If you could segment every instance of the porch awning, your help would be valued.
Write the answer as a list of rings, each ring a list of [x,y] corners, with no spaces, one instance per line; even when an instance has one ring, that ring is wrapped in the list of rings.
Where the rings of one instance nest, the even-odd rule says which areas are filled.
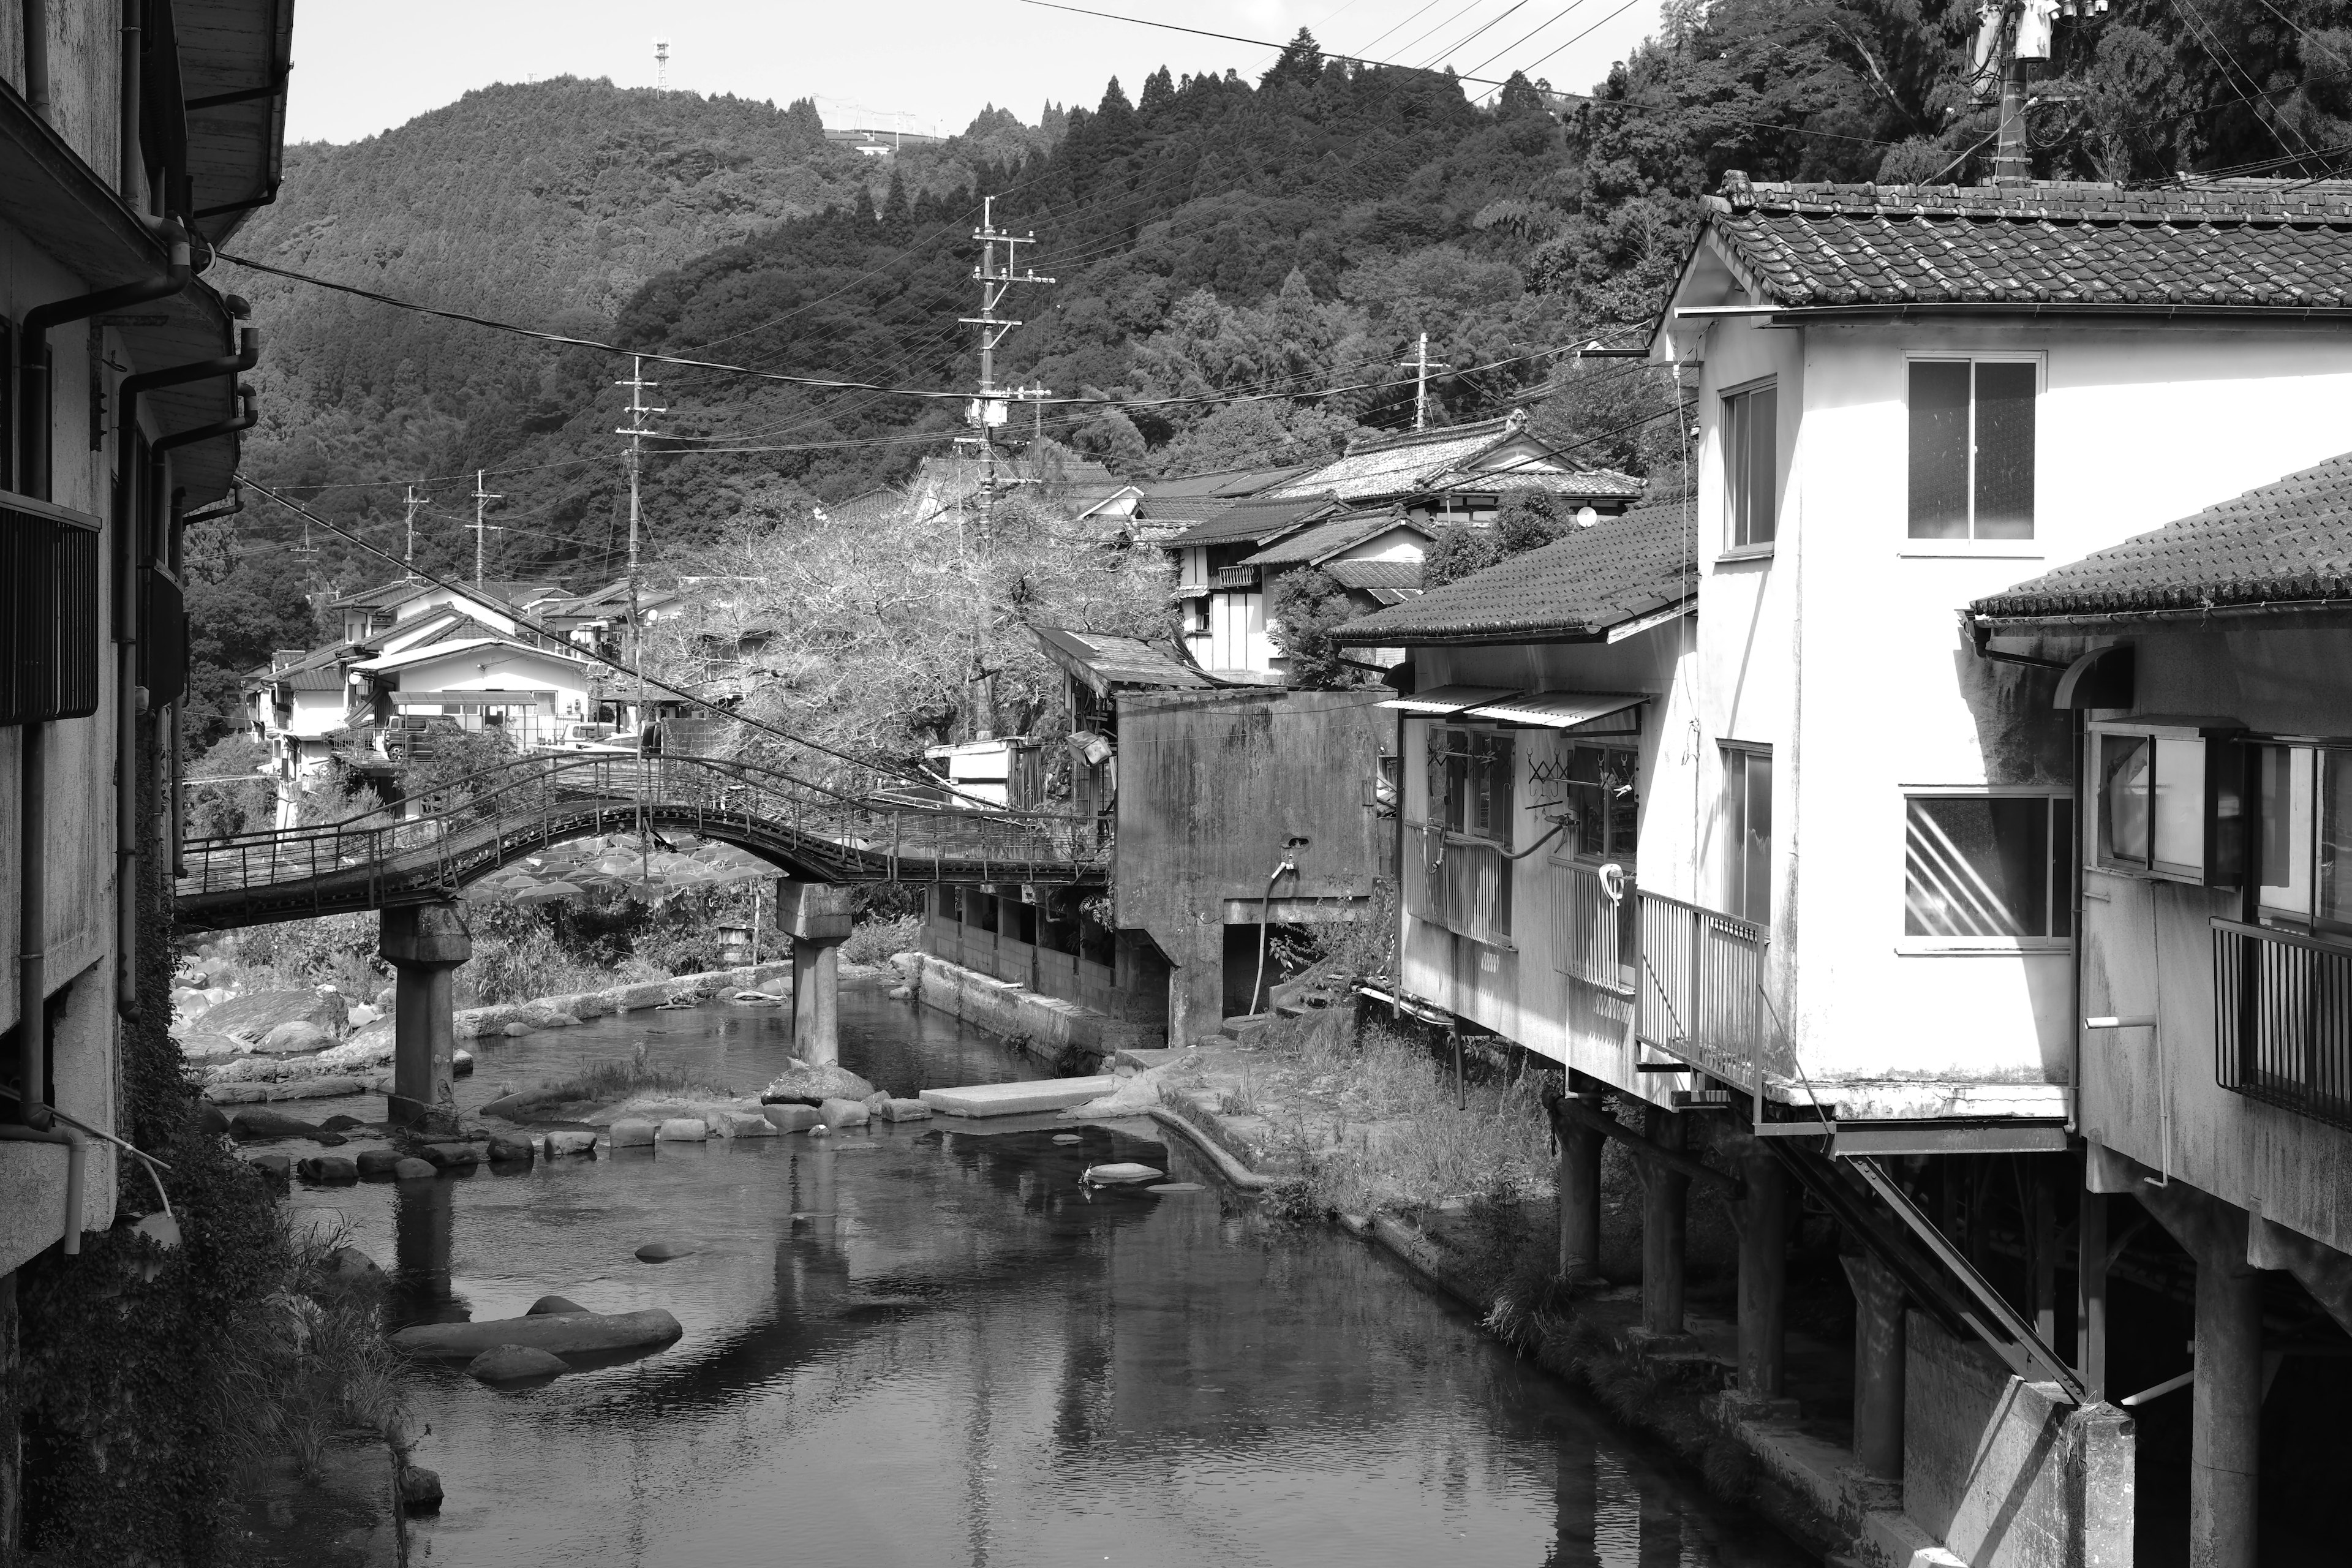
[[[1448,685],[1381,701],[1378,706],[1415,714],[1442,716],[1458,713],[1483,704],[1495,703],[1519,694],[1514,689],[1465,685]]]
[[[1469,710],[1469,716],[1563,730],[1588,730],[1620,733],[1632,731],[1639,726],[1633,710],[1651,700],[1646,694],[1543,691],[1515,696],[1499,701],[1480,704]]]

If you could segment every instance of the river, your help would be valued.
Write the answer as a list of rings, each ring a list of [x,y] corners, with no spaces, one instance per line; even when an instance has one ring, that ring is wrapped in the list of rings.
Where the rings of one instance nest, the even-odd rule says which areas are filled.
[[[821,1564],[1497,1564],[1625,1568],[1791,1568],[1812,1560],[1611,1427],[1580,1394],[1506,1351],[1386,1256],[1335,1231],[1271,1232],[1221,1194],[1189,1149],[1143,1122],[1072,1128],[934,1121],[845,1134],[687,1145],[417,1184],[296,1190],[295,1205],[339,1210],[360,1245],[397,1272],[403,1317],[507,1316],[551,1291],[597,1310],[667,1307],[686,1334],[664,1352],[516,1393],[490,1390],[454,1369],[421,1368],[410,1380],[421,1463],[439,1471],[447,1497],[438,1518],[420,1521],[415,1561],[442,1568],[638,1564],[674,1568],[779,1561]],[[719,1005],[478,1044],[478,1071],[459,1085],[464,1108],[646,1043],[651,1058],[756,1091],[785,1059],[788,1025],[777,1013]],[[843,992],[843,1062],[893,1092],[1038,1075],[1029,1063],[946,1016],[853,985]],[[1205,1184],[1197,1193],[1088,1194],[1076,1179],[1087,1163],[1128,1158]],[[637,1263],[635,1249],[658,1238],[696,1249],[666,1266]]]

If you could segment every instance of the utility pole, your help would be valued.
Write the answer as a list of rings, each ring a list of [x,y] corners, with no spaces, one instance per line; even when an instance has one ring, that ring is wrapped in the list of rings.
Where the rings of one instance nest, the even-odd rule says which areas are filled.
[[[485,510],[487,500],[496,499],[506,499],[502,495],[485,491],[484,486],[486,470],[478,469],[476,490],[472,493],[476,503],[476,518],[473,526],[477,540],[475,584],[478,590],[483,586],[485,575],[485,541],[487,531],[503,531],[502,528],[486,524]]]
[[[411,484],[406,487],[404,504],[406,540],[404,559],[404,577],[413,581],[416,575],[414,563],[415,542],[415,517],[419,507],[429,503],[429,498],[420,497],[416,492],[416,485]]]
[[[983,197],[983,219],[971,237],[981,245],[981,258],[971,276],[980,285],[981,315],[959,321],[978,328],[979,370],[978,395],[967,405],[967,419],[974,434],[958,438],[958,446],[975,445],[983,463],[983,538],[995,494],[994,453],[989,432],[1005,422],[1011,401],[1040,401],[1051,395],[1045,386],[999,388],[994,382],[993,353],[1005,335],[1024,322],[1001,318],[997,311],[1014,284],[1052,284],[1056,280],[1020,268],[1019,247],[1036,244],[1034,230],[1021,237],[993,227],[992,196]],[[969,595],[972,611],[973,729],[975,735],[993,734],[993,693],[984,658],[985,609],[977,593]],[[963,545],[961,466],[959,462],[958,509],[959,556],[969,582],[970,564]],[[1001,264],[997,247],[1004,247]]]
[[[1998,102],[1995,153],[1990,181],[1996,185],[2029,184],[2032,178],[2026,116],[2032,101],[2026,90],[2030,67],[2049,64],[2053,50],[2053,24],[2058,15],[2084,18],[2105,14],[2107,0],[2060,0],[2054,6],[2041,0],[1986,0],[1974,50],[1974,90],[1979,105]]]
[[[642,438],[658,433],[645,426],[648,416],[668,411],[643,404],[644,392],[659,384],[642,378],[642,356],[632,356],[632,378],[614,384],[630,387],[629,424],[614,432],[630,438],[625,457],[629,485],[629,523],[627,554],[627,576],[633,661],[637,681],[636,711],[636,750],[642,763],[646,722],[643,648],[644,639],[639,604],[640,471]]]
[[[1452,368],[1447,362],[1432,362],[1428,356],[1428,333],[1424,331],[1419,334],[1417,351],[1413,359],[1400,363],[1402,367],[1416,370],[1416,389],[1414,431],[1421,431],[1426,428],[1428,395],[1428,378],[1431,369],[1442,370]]]

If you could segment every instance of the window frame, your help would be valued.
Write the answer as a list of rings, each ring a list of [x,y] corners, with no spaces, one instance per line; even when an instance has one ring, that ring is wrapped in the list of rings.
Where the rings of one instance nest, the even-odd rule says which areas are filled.
[[[2083,834],[2084,869],[2113,876],[2221,889],[2239,889],[2248,874],[2250,814],[2256,808],[2247,774],[2255,759],[2243,727],[2231,723],[2151,718],[2095,721],[2086,725],[2082,767],[2088,792]],[[2103,761],[2107,741],[2144,738],[2151,743],[2146,852],[2139,858],[2111,852],[2110,797]],[[2168,748],[2191,742],[2202,745],[2203,769],[2197,802],[2200,860],[2196,864],[2156,858],[2159,813],[2156,796],[2165,785],[2164,758]]]
[[[2072,787],[2064,784],[1992,785],[1946,785],[1901,784],[1903,862],[1895,951],[1908,955],[2063,953],[2074,948],[2075,884],[2083,871],[2082,858],[2076,854],[2076,838],[2090,841],[2082,832],[2080,805]],[[1915,934],[1908,931],[1912,802],[1926,800],[2036,800],[2043,803],[2046,870],[2043,892],[2045,930],[2054,929],[2063,913],[2068,935],[2018,936]],[[2061,803],[2067,808],[2063,840],[2056,813]]]
[[[1777,375],[1766,375],[1727,388],[1718,394],[1718,469],[1725,491],[1723,544],[1719,559],[1740,560],[1769,557],[1776,552],[1780,476],[1779,419]],[[1746,504],[1754,496],[1750,462],[1754,457],[1751,400],[1769,394],[1774,409],[1766,446],[1772,468],[1763,489],[1769,510],[1760,538],[1755,534]]]
[[[2033,351],[1951,352],[1919,351],[1904,355],[1906,511],[1903,541],[1907,554],[1992,554],[2039,553],[2032,548],[2039,543],[2039,452],[2041,402],[2047,390],[2047,353]],[[1912,512],[1910,487],[1916,462],[1912,425],[1914,405],[1912,383],[1915,367],[1930,363],[1963,364],[1969,367],[1966,494],[1967,509],[1964,531],[1955,535],[1919,532]],[[1987,535],[1979,531],[1977,487],[1979,456],[1977,367],[1983,364],[2021,364],[2032,367],[2033,384],[2028,405],[2033,417],[2028,458],[2031,469],[2027,525],[2023,534]]]
[[[2330,918],[2323,914],[2328,864],[2326,858],[2328,778],[2336,767],[2352,768],[2352,737],[2243,734],[2236,750],[2243,760],[2247,832],[2247,869],[2243,879],[2242,917],[2245,923],[2336,942],[2352,942],[2352,918]],[[2310,752],[2313,758],[2304,859],[2310,909],[2301,912],[2263,903],[2268,830],[2262,765],[2262,752],[2273,750]]]
[[[1769,784],[1765,795],[1767,822],[1764,841],[1762,914],[1753,914],[1748,881],[1748,804],[1753,798],[1748,789],[1748,770],[1759,755],[1769,770],[1773,760],[1773,747],[1769,743],[1720,738],[1717,742],[1717,760],[1721,776],[1717,795],[1718,816],[1721,826],[1721,911],[1769,931],[1772,925],[1773,826],[1770,811],[1771,793]],[[1732,808],[1733,756],[1738,756],[1741,795],[1736,824]]]
[[[1409,914],[1496,951],[1517,952],[1511,938],[1515,891],[1512,857],[1518,805],[1516,772],[1519,755],[1517,732],[1498,725],[1465,725],[1434,718],[1427,723],[1423,742],[1422,821],[1406,825],[1422,835],[1421,853],[1404,871]],[[1452,908],[1449,898],[1432,895],[1447,862],[1458,857],[1475,861],[1492,859],[1492,920],[1483,925]],[[1483,750],[1488,758],[1484,794],[1471,784],[1477,773],[1473,759]],[[1453,786],[1454,757],[1461,757],[1465,795],[1457,803]],[[1499,791],[1493,757],[1502,757]]]

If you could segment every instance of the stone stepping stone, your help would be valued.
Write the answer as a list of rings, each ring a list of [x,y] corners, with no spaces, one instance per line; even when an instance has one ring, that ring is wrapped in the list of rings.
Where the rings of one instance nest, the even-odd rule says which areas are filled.
[[[708,1124],[698,1117],[665,1118],[659,1124],[655,1134],[657,1142],[703,1142],[709,1137]]]
[[[1157,1194],[1194,1193],[1205,1190],[1202,1184],[1184,1182],[1156,1184],[1146,1188],[1147,1192]]]
[[[550,1158],[562,1156],[594,1156],[596,1135],[590,1130],[565,1130],[548,1132],[545,1136],[546,1152]]]
[[[649,1146],[655,1142],[656,1130],[655,1122],[633,1118],[614,1121],[610,1129],[611,1146],[616,1149],[626,1147]]]
[[[298,1174],[306,1181],[326,1184],[336,1184],[357,1181],[360,1173],[356,1162],[341,1156],[327,1155],[303,1159],[296,1167]]]
[[[356,1157],[356,1167],[359,1175],[363,1178],[393,1175],[402,1157],[397,1151],[387,1148],[373,1148],[361,1151]]]
[[[807,1131],[820,1123],[823,1119],[816,1107],[795,1103],[764,1104],[761,1114],[780,1134]]]
[[[667,1242],[654,1242],[642,1247],[634,1254],[640,1262],[657,1264],[678,1259],[693,1255],[696,1249]]]
[[[392,1173],[399,1180],[432,1179],[439,1174],[438,1169],[426,1161],[412,1157],[403,1157],[397,1161]]]
[[[1129,1185],[1164,1182],[1166,1178],[1166,1172],[1136,1163],[1112,1163],[1089,1167],[1081,1176],[1082,1182],[1094,1185]]]

